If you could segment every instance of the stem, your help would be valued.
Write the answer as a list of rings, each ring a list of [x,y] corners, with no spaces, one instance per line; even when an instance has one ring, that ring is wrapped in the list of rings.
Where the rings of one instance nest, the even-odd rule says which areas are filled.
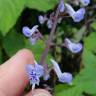
[[[40,64],[44,65],[45,64],[45,60],[49,51],[50,47],[50,44],[53,39],[53,38],[56,28],[58,20],[59,10],[59,9],[58,7],[56,11],[55,18],[56,18],[53,24],[53,26],[48,39],[46,45],[45,49],[42,55],[40,60]]]

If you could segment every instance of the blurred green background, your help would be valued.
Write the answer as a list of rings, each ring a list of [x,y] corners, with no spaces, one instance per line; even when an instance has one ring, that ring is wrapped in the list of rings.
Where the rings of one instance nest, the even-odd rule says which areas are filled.
[[[57,96],[96,96],[96,75],[95,77],[96,71],[96,0],[91,0],[91,4],[90,5],[86,7],[86,15],[84,20],[79,23],[74,23],[72,19],[69,17],[65,17],[62,23],[58,25],[55,36],[54,37],[54,41],[56,44],[63,43],[65,37],[71,38],[75,42],[81,42],[84,46],[83,52],[82,52],[78,54],[74,55],[64,48],[61,48],[57,46],[51,48],[50,52],[46,61],[49,65],[50,63],[50,58],[53,57],[58,61],[63,72],[66,71],[66,72],[70,72],[72,73],[74,77],[73,81],[73,85],[70,86],[65,84],[61,84],[57,82],[56,82],[54,87],[55,91],[54,95]],[[39,61],[42,53],[45,47],[45,46],[42,41],[38,41],[35,46],[31,45],[28,41],[28,39],[23,36],[22,31],[22,27],[26,25],[27,26],[31,27],[40,23],[38,21],[38,16],[41,14],[50,14],[54,9],[57,4],[58,0],[0,0],[0,65],[12,56],[19,50],[23,48],[27,48],[31,50],[34,54],[37,61]],[[44,36],[46,40],[50,31],[46,26],[47,25],[40,25],[39,30]],[[74,6],[74,8],[78,9],[78,7]],[[68,1],[70,0],[65,0]]]

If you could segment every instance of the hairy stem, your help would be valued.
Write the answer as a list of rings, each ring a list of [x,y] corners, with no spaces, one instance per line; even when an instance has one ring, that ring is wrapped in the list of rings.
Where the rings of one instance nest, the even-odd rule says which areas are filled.
[[[41,57],[40,62],[41,65],[44,65],[45,63],[46,58],[50,48],[50,43],[52,42],[54,34],[55,33],[58,20],[59,10],[59,8],[57,8],[55,16],[55,22],[54,20],[53,26],[48,39],[46,45],[45,49]]]

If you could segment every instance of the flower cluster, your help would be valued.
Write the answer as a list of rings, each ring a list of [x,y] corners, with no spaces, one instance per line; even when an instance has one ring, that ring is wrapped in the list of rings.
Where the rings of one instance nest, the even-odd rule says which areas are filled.
[[[79,22],[84,19],[85,12],[85,8],[83,7],[79,9],[76,11],[75,11],[71,5],[67,3],[64,2],[64,0],[60,0],[59,5],[58,3],[58,8],[60,12],[60,14],[64,13],[68,13],[70,17],[73,17],[71,18],[75,21],[73,22]],[[41,16],[43,15],[38,16],[38,21],[39,19],[40,24],[44,24],[47,20],[47,26],[50,30],[52,28],[54,21],[55,17],[54,13],[56,12],[52,12],[50,15],[49,19],[47,16],[48,15]],[[78,3],[78,6],[80,2],[83,6],[88,6],[86,5],[90,4],[90,0],[76,0],[74,1]],[[59,17],[58,19],[58,23],[62,23],[61,22],[64,17]]]
[[[55,13],[55,11],[50,14],[49,17],[45,14],[43,17],[43,15],[39,15],[38,18],[38,20],[41,25],[45,23],[46,23],[46,24],[49,29],[57,29],[52,26],[55,24],[54,21],[57,20],[57,24],[62,22],[60,21],[64,20],[62,19],[65,17],[60,14],[64,14],[62,13],[67,14],[72,18],[74,22],[79,22],[83,20],[85,15],[86,11],[84,7],[85,5],[86,7],[89,3],[90,5],[90,0],[73,0],[75,1],[77,5],[81,4],[84,6],[81,8],[79,8],[76,12],[74,9],[70,4],[64,2],[64,0],[60,0],[60,2],[58,4],[56,12]],[[40,77],[43,77],[44,80],[48,80],[50,78],[50,74],[48,73],[51,71],[45,71],[48,70],[48,67],[38,64],[35,60],[34,65],[29,64],[26,66],[26,70],[30,81],[30,85],[31,83],[33,87],[34,88],[36,84],[39,85],[40,79]],[[43,37],[38,28],[40,26],[36,25],[34,26],[30,29],[29,27],[25,26],[23,27],[22,31],[24,35],[28,38],[32,45],[34,45],[38,39],[43,39]],[[73,80],[72,74],[68,72],[63,72],[63,74],[59,66],[59,65],[55,60],[52,59],[50,60],[53,66],[54,67],[52,67],[56,74],[58,78],[59,82],[70,84],[72,84],[72,78]],[[82,51],[83,47],[84,46],[80,43],[75,43],[70,40],[71,39],[65,38],[64,43],[61,45],[67,48],[68,50],[74,54],[76,54]],[[53,38],[52,35],[54,31],[55,33],[55,30],[51,30],[53,31],[51,32],[49,33],[51,34],[49,40],[48,40],[49,42],[45,45],[53,43],[52,42],[52,40],[50,40],[51,37],[51,39]],[[46,55],[48,51],[47,47],[46,46],[47,51],[45,50],[43,58],[45,59],[44,56],[47,57],[44,55]],[[56,13],[57,12],[59,13],[56,19]],[[48,45],[48,48],[50,48],[49,46],[51,45]],[[40,63],[42,64],[41,61]]]

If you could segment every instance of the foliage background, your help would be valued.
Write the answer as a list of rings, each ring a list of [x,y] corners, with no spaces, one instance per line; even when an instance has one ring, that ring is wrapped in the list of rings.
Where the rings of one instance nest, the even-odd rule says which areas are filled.
[[[62,43],[65,37],[73,38],[72,40],[75,42],[79,41],[83,43],[84,47],[83,52],[74,56],[64,48],[54,47],[51,50],[49,55],[47,59],[47,63],[49,64],[49,60],[50,56],[53,56],[59,63],[62,70],[63,71],[67,71],[73,73],[74,78],[73,83],[74,84],[70,86],[65,84],[61,84],[57,82],[55,86],[54,85],[55,91],[55,96],[96,96],[96,75],[95,77],[96,71],[96,10],[96,2],[95,0],[91,0],[91,4],[87,7],[86,8],[87,12],[85,18],[82,22],[78,23],[74,23],[72,19],[70,18],[65,18],[62,23],[58,25],[57,31],[54,37],[54,41],[56,44],[61,43]],[[38,19],[38,15],[47,13],[48,14],[51,12],[56,5],[58,1],[58,0],[10,0],[0,0],[0,64],[1,64],[11,57],[13,55],[19,50],[23,48],[27,48],[31,50],[35,55],[36,60],[39,60],[45,46],[42,41],[40,41],[34,46],[30,45],[30,44],[27,39],[23,36],[22,32],[22,28],[25,24],[31,28],[34,24],[39,24]],[[41,31],[45,38],[48,38],[48,35],[50,32],[45,25],[39,27],[40,31]],[[77,9],[78,7],[73,6]],[[56,51],[51,51],[54,50]]]

